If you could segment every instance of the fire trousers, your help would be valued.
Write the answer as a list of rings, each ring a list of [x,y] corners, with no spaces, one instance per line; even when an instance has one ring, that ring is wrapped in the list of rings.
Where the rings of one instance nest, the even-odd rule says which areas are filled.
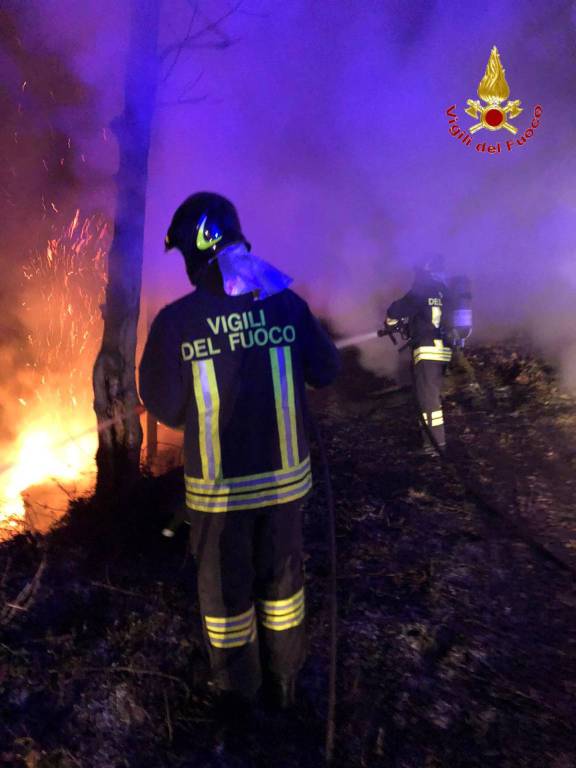
[[[263,671],[279,677],[296,675],[305,660],[304,591],[301,500],[255,510],[238,510],[221,513],[207,513],[189,510],[192,548],[197,564],[198,592],[204,632],[214,683],[220,690],[235,691],[251,698],[261,685]]]
[[[441,401],[441,391],[443,374],[446,363],[434,360],[421,359],[413,364],[413,371],[415,391],[417,402],[423,421],[428,427],[435,440],[441,448],[445,447],[446,442],[443,413]],[[421,429],[424,447],[430,445],[431,441],[427,432],[422,426]]]

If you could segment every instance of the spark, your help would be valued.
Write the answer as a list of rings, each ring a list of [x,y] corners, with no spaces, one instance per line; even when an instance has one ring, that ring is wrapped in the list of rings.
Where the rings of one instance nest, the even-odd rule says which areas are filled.
[[[0,540],[3,529],[14,532],[22,525],[25,513],[22,494],[28,487],[54,479],[60,482],[79,481],[81,490],[92,479],[97,441],[92,407],[91,374],[101,335],[102,321],[100,306],[103,302],[106,282],[106,255],[110,240],[108,224],[98,217],[83,218],[77,209],[70,223],[41,250],[34,252],[22,271],[24,298],[22,305],[28,331],[19,350],[21,370],[13,374],[26,390],[16,399],[24,409],[7,414],[17,437],[2,453],[8,461],[0,475]]]

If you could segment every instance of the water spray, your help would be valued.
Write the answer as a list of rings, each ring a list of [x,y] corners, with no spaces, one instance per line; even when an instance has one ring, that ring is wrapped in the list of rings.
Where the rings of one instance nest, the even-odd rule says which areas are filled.
[[[380,335],[380,331],[374,331],[340,340],[335,342],[335,346],[339,349],[344,349],[353,346],[358,346],[366,342],[376,338]]]
[[[335,342],[335,346],[339,349],[344,349],[353,346],[357,346],[377,338],[388,337],[396,347],[397,341],[396,336],[399,335],[403,340],[407,340],[409,336],[408,329],[406,321],[400,320],[397,324],[374,331],[340,340]]]

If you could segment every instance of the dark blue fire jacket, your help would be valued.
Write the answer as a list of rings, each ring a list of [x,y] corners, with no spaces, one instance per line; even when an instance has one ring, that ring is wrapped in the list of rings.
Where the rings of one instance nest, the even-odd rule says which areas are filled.
[[[254,301],[251,295],[237,296],[217,295],[201,288],[164,308],[153,321],[140,366],[140,395],[147,409],[161,422],[172,427],[184,427],[186,499],[188,507],[203,512],[223,512],[236,509],[251,509],[293,501],[306,495],[311,486],[310,458],[305,426],[305,384],[321,388],[334,380],[340,367],[339,353],[304,301],[289,289],[260,301]]]
[[[433,279],[419,278],[407,294],[390,305],[387,312],[386,324],[391,328],[403,319],[407,319],[410,333],[410,344],[413,350],[414,364],[424,359],[444,363],[450,362],[452,354],[451,348],[444,343],[444,312],[446,308],[447,290],[444,284]]]

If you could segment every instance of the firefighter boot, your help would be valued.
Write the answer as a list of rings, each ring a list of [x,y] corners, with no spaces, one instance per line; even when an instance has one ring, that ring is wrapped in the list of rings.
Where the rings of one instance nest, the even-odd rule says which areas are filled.
[[[271,676],[266,680],[264,693],[266,702],[271,708],[276,710],[285,711],[292,709],[296,703],[296,678],[293,676]]]
[[[234,728],[235,727],[241,728],[247,725],[250,721],[254,714],[255,697],[246,696],[236,691],[221,690],[216,692],[213,698],[213,712],[214,718],[219,724]]]

